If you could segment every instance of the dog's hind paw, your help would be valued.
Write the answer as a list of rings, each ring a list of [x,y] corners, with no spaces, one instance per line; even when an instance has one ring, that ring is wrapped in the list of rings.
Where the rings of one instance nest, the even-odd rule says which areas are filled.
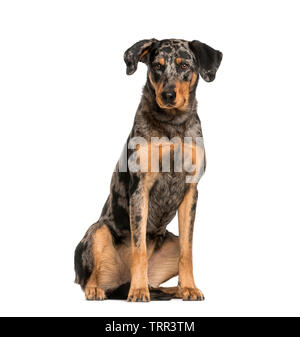
[[[106,299],[105,291],[98,287],[86,287],[85,290],[85,296],[87,300],[102,300]]]
[[[176,292],[176,297],[181,298],[185,301],[203,301],[205,298],[202,292],[197,288],[182,287],[178,287],[177,294]]]

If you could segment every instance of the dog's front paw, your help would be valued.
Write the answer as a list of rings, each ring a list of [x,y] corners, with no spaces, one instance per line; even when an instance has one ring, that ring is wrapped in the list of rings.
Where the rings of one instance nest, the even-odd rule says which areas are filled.
[[[149,302],[150,300],[150,295],[148,287],[144,287],[142,288],[130,288],[130,289],[127,300],[129,302]]]
[[[100,288],[96,287],[86,287],[85,290],[85,295],[87,300],[102,300],[106,299],[105,291]]]
[[[176,297],[181,298],[185,301],[190,301],[188,300],[195,301],[202,301],[205,299],[203,293],[199,289],[195,287],[191,288],[187,287],[178,287],[177,294],[176,292]]]

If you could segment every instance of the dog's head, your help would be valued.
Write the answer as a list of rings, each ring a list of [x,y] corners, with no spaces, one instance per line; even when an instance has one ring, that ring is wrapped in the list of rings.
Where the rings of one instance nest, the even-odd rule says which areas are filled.
[[[222,59],[222,53],[214,49],[207,45],[196,40],[190,42],[183,40],[171,39],[158,41],[154,38],[149,40],[143,40],[136,43],[125,52],[124,58],[127,68],[127,74],[130,75],[136,71],[138,62],[142,62],[148,65],[148,79],[155,93],[156,101],[160,108],[165,109],[173,109],[184,110],[187,106],[189,101],[190,93],[194,91],[198,83],[199,73],[205,81],[210,82],[214,80],[218,68]]]

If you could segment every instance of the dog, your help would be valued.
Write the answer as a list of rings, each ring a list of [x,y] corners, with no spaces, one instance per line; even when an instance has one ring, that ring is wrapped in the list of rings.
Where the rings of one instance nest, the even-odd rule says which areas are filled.
[[[146,39],[133,44],[124,54],[127,75],[131,75],[136,71],[139,61],[147,65],[147,78],[140,103],[136,113],[133,126],[111,180],[110,193],[98,221],[90,227],[75,250],[75,282],[81,285],[87,300],[102,300],[108,298],[123,298],[133,302],[146,302],[154,299],[179,298],[186,300],[204,300],[204,294],[196,287],[193,276],[192,249],[193,231],[197,201],[197,184],[206,167],[201,125],[197,112],[196,89],[200,75],[207,83],[213,81],[222,59],[222,53],[197,40],[190,41],[175,39],[160,40]],[[167,226],[175,216],[178,211],[179,237],[166,230]],[[178,274],[178,287],[160,288],[161,284]],[[182,159],[186,159],[190,163],[182,169]],[[182,141],[189,138],[188,146]],[[162,170],[164,163],[168,170]],[[158,154],[155,159],[154,153]]]

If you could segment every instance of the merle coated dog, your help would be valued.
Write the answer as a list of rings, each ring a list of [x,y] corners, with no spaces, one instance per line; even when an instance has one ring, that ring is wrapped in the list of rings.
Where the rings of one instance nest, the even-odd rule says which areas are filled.
[[[197,114],[197,102],[195,96],[199,75],[207,82],[213,81],[222,59],[222,53],[196,40],[191,42],[175,39],[162,40],[150,39],[137,42],[125,52],[124,57],[128,75],[134,74],[140,61],[148,66],[147,79],[133,125],[121,158],[118,162],[111,181],[110,193],[98,221],[90,227],[75,250],[75,260],[76,282],[80,284],[88,300],[102,300],[106,298],[125,298],[129,301],[148,301],[152,299],[163,298],[163,295],[189,300],[203,300],[204,296],[194,283],[192,260],[192,239],[197,200],[197,183],[205,168],[205,157],[203,144],[195,139],[202,139],[201,123]],[[175,169],[175,157],[177,153],[190,160],[192,169]],[[179,237],[166,230],[167,226],[175,216],[178,211]],[[160,288],[162,283],[178,275],[178,287]],[[169,170],[161,170],[165,158],[170,159]],[[185,138],[191,139],[188,150],[184,143]],[[139,170],[131,169],[133,161],[139,166]],[[152,155],[158,149],[157,159],[153,159]],[[160,139],[156,144],[151,139]]]

